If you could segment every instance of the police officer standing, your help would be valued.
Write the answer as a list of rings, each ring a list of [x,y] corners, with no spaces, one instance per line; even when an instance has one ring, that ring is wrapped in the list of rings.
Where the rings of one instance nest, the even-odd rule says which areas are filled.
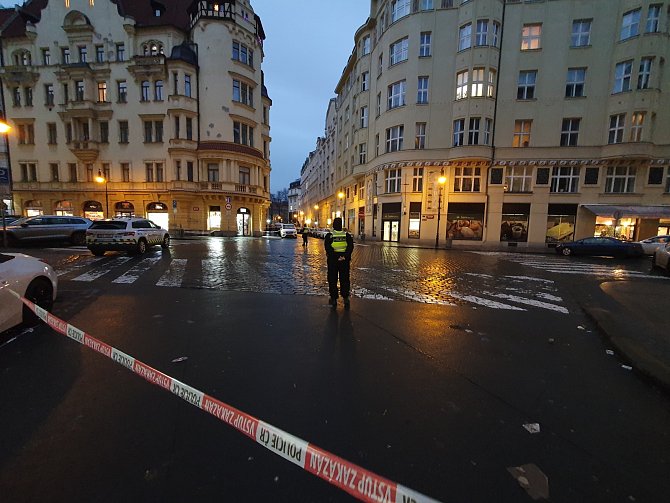
[[[350,261],[354,246],[353,237],[347,232],[342,229],[342,219],[338,217],[333,220],[333,231],[327,234],[324,241],[325,251],[326,250],[328,271],[327,275],[330,297],[329,304],[336,309],[338,294],[338,277],[339,275],[340,288],[339,292],[344,300],[344,305],[345,309],[349,309],[350,281]]]

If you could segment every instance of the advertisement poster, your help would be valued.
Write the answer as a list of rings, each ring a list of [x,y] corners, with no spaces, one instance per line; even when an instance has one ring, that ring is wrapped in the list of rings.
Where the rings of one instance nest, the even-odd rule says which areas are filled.
[[[481,217],[472,218],[468,217],[462,217],[451,214],[449,214],[447,224],[447,239],[462,240],[482,240],[483,236],[483,218]]]
[[[503,215],[501,227],[500,241],[526,242],[528,234],[528,215]]]
[[[556,243],[564,241],[572,241],[574,238],[575,216],[571,215],[563,216],[553,216],[549,215],[547,223],[547,228],[545,242],[548,243]]]

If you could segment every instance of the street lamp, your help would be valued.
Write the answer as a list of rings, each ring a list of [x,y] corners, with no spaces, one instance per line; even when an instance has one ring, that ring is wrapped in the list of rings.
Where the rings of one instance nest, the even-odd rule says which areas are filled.
[[[439,187],[438,190],[438,199],[437,222],[437,226],[435,242],[435,248],[438,248],[439,238],[440,222],[441,204],[442,188],[447,180],[443,175],[438,178]]]
[[[0,212],[2,221],[3,239],[3,247],[7,249],[8,245],[6,227],[6,216],[5,203],[0,198]],[[5,121],[0,121],[0,134],[7,134],[11,130],[11,126],[4,122]]]
[[[108,189],[108,180],[103,174],[101,170],[100,171],[99,169],[98,174],[95,178],[96,183],[104,183],[105,185],[105,200],[106,208],[105,217],[109,219],[109,212]]]
[[[338,192],[337,196],[340,201],[340,202],[344,201],[344,207],[342,213],[344,230],[348,227],[348,223],[346,221],[346,200],[344,200],[345,196],[344,192],[340,191],[341,192]]]

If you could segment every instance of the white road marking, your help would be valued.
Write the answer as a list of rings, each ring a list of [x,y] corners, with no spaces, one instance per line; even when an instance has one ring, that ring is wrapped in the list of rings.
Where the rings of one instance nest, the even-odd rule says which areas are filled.
[[[173,259],[168,269],[161,277],[156,284],[156,286],[169,287],[180,287],[186,270],[187,259]]]
[[[521,304],[528,305],[536,307],[555,311],[560,312],[565,314],[569,314],[568,309],[562,306],[558,306],[558,305],[517,296],[513,295],[499,293],[487,292],[482,292],[483,294],[488,295],[492,297],[507,300]]]
[[[92,270],[74,278],[73,277],[73,281],[89,282],[99,278],[106,274],[107,274],[117,267],[132,259],[129,257],[118,257]]]
[[[488,299],[476,296],[470,295],[463,295],[453,292],[445,292],[450,296],[464,301],[480,305],[494,309],[498,309],[518,311],[526,311],[526,309],[511,305],[498,302]]]
[[[134,282],[138,279],[140,275],[148,270],[155,265],[155,263],[162,259],[159,257],[151,257],[143,260],[134,266],[128,271],[114,280],[113,279],[112,283],[123,284],[130,284]]]

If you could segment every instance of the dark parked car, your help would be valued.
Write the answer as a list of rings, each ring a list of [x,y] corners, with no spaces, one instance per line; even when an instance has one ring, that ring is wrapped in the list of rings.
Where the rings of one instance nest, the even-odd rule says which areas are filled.
[[[563,242],[556,246],[556,252],[565,256],[576,255],[606,256],[625,257],[641,257],[644,253],[642,247],[639,243],[619,240],[611,237],[592,237],[582,239],[572,242]]]
[[[75,245],[84,245],[86,242],[86,231],[93,221],[83,217],[67,216],[43,215],[30,217],[22,217],[6,226],[7,237],[10,245],[17,245],[21,243],[30,243],[44,241],[68,241]]]

